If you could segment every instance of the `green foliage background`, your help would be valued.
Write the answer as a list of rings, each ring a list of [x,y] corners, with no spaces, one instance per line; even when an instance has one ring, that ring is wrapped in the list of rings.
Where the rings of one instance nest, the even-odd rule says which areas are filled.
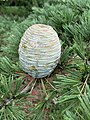
[[[12,1],[1,2],[0,29],[0,42],[1,46],[0,55],[0,73],[1,71],[0,80],[0,120],[58,120],[90,120],[90,0],[36,0],[16,1],[12,0]],[[28,27],[36,23],[41,23],[45,24],[50,25],[57,31],[59,37],[62,44],[62,52],[60,62],[55,70],[58,70],[57,74],[53,73],[51,76],[52,82],[48,80],[50,77],[34,81],[31,85],[28,93],[21,93],[21,90],[27,85],[26,81],[23,85],[24,79],[31,80],[27,76],[27,74],[22,71],[19,66],[18,55],[18,48],[20,40],[23,34]],[[42,87],[42,99],[39,99],[34,107],[32,101],[27,101],[27,98],[32,96],[31,92],[39,83],[39,80]],[[29,116],[25,110],[25,106],[31,106],[27,107],[29,114]],[[49,84],[49,88],[47,87]]]

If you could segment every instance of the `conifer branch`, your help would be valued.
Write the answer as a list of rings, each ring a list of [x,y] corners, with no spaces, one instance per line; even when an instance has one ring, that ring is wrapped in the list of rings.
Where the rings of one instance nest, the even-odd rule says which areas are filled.
[[[8,99],[1,105],[0,106],[0,110],[5,106],[9,105],[12,101],[16,99],[18,95],[25,93],[27,93],[30,89],[30,85],[35,79],[33,77],[32,79],[22,91],[17,95],[12,97],[13,98]]]

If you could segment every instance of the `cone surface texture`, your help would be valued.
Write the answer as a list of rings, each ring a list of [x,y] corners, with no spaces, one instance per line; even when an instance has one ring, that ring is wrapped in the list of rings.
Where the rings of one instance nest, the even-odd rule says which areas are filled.
[[[30,75],[35,78],[41,78],[45,77],[51,73],[57,65],[58,62],[60,58],[61,50],[61,46],[58,35],[57,34],[55,30],[50,26],[42,24],[35,24],[33,25],[27,29],[21,39],[21,41],[19,45],[19,51],[18,49],[19,57],[20,65],[23,70],[24,71]]]

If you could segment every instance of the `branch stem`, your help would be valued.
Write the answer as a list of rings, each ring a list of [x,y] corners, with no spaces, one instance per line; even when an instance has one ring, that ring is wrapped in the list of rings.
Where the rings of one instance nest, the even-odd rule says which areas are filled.
[[[89,74],[88,74],[84,83],[82,87],[81,92],[82,93],[84,89],[87,84],[87,81],[89,77]]]
[[[17,96],[21,94],[26,93],[28,92],[30,88],[30,84],[36,79],[32,78],[31,80],[23,90],[17,95],[12,97],[13,98],[8,99],[1,105],[0,106],[0,110],[5,106],[6,106],[12,102],[12,101],[16,99]]]

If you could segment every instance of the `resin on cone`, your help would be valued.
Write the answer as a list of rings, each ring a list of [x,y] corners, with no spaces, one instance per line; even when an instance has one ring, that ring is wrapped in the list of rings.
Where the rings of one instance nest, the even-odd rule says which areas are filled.
[[[56,32],[51,26],[42,24],[35,24],[31,26],[25,31],[25,32],[21,39],[21,41],[19,45],[19,51],[18,49],[19,55],[19,59],[21,68],[30,75],[35,78],[42,78],[47,76],[50,75],[50,74],[54,69],[57,65],[60,58],[61,50],[61,45],[59,39],[59,38]]]

